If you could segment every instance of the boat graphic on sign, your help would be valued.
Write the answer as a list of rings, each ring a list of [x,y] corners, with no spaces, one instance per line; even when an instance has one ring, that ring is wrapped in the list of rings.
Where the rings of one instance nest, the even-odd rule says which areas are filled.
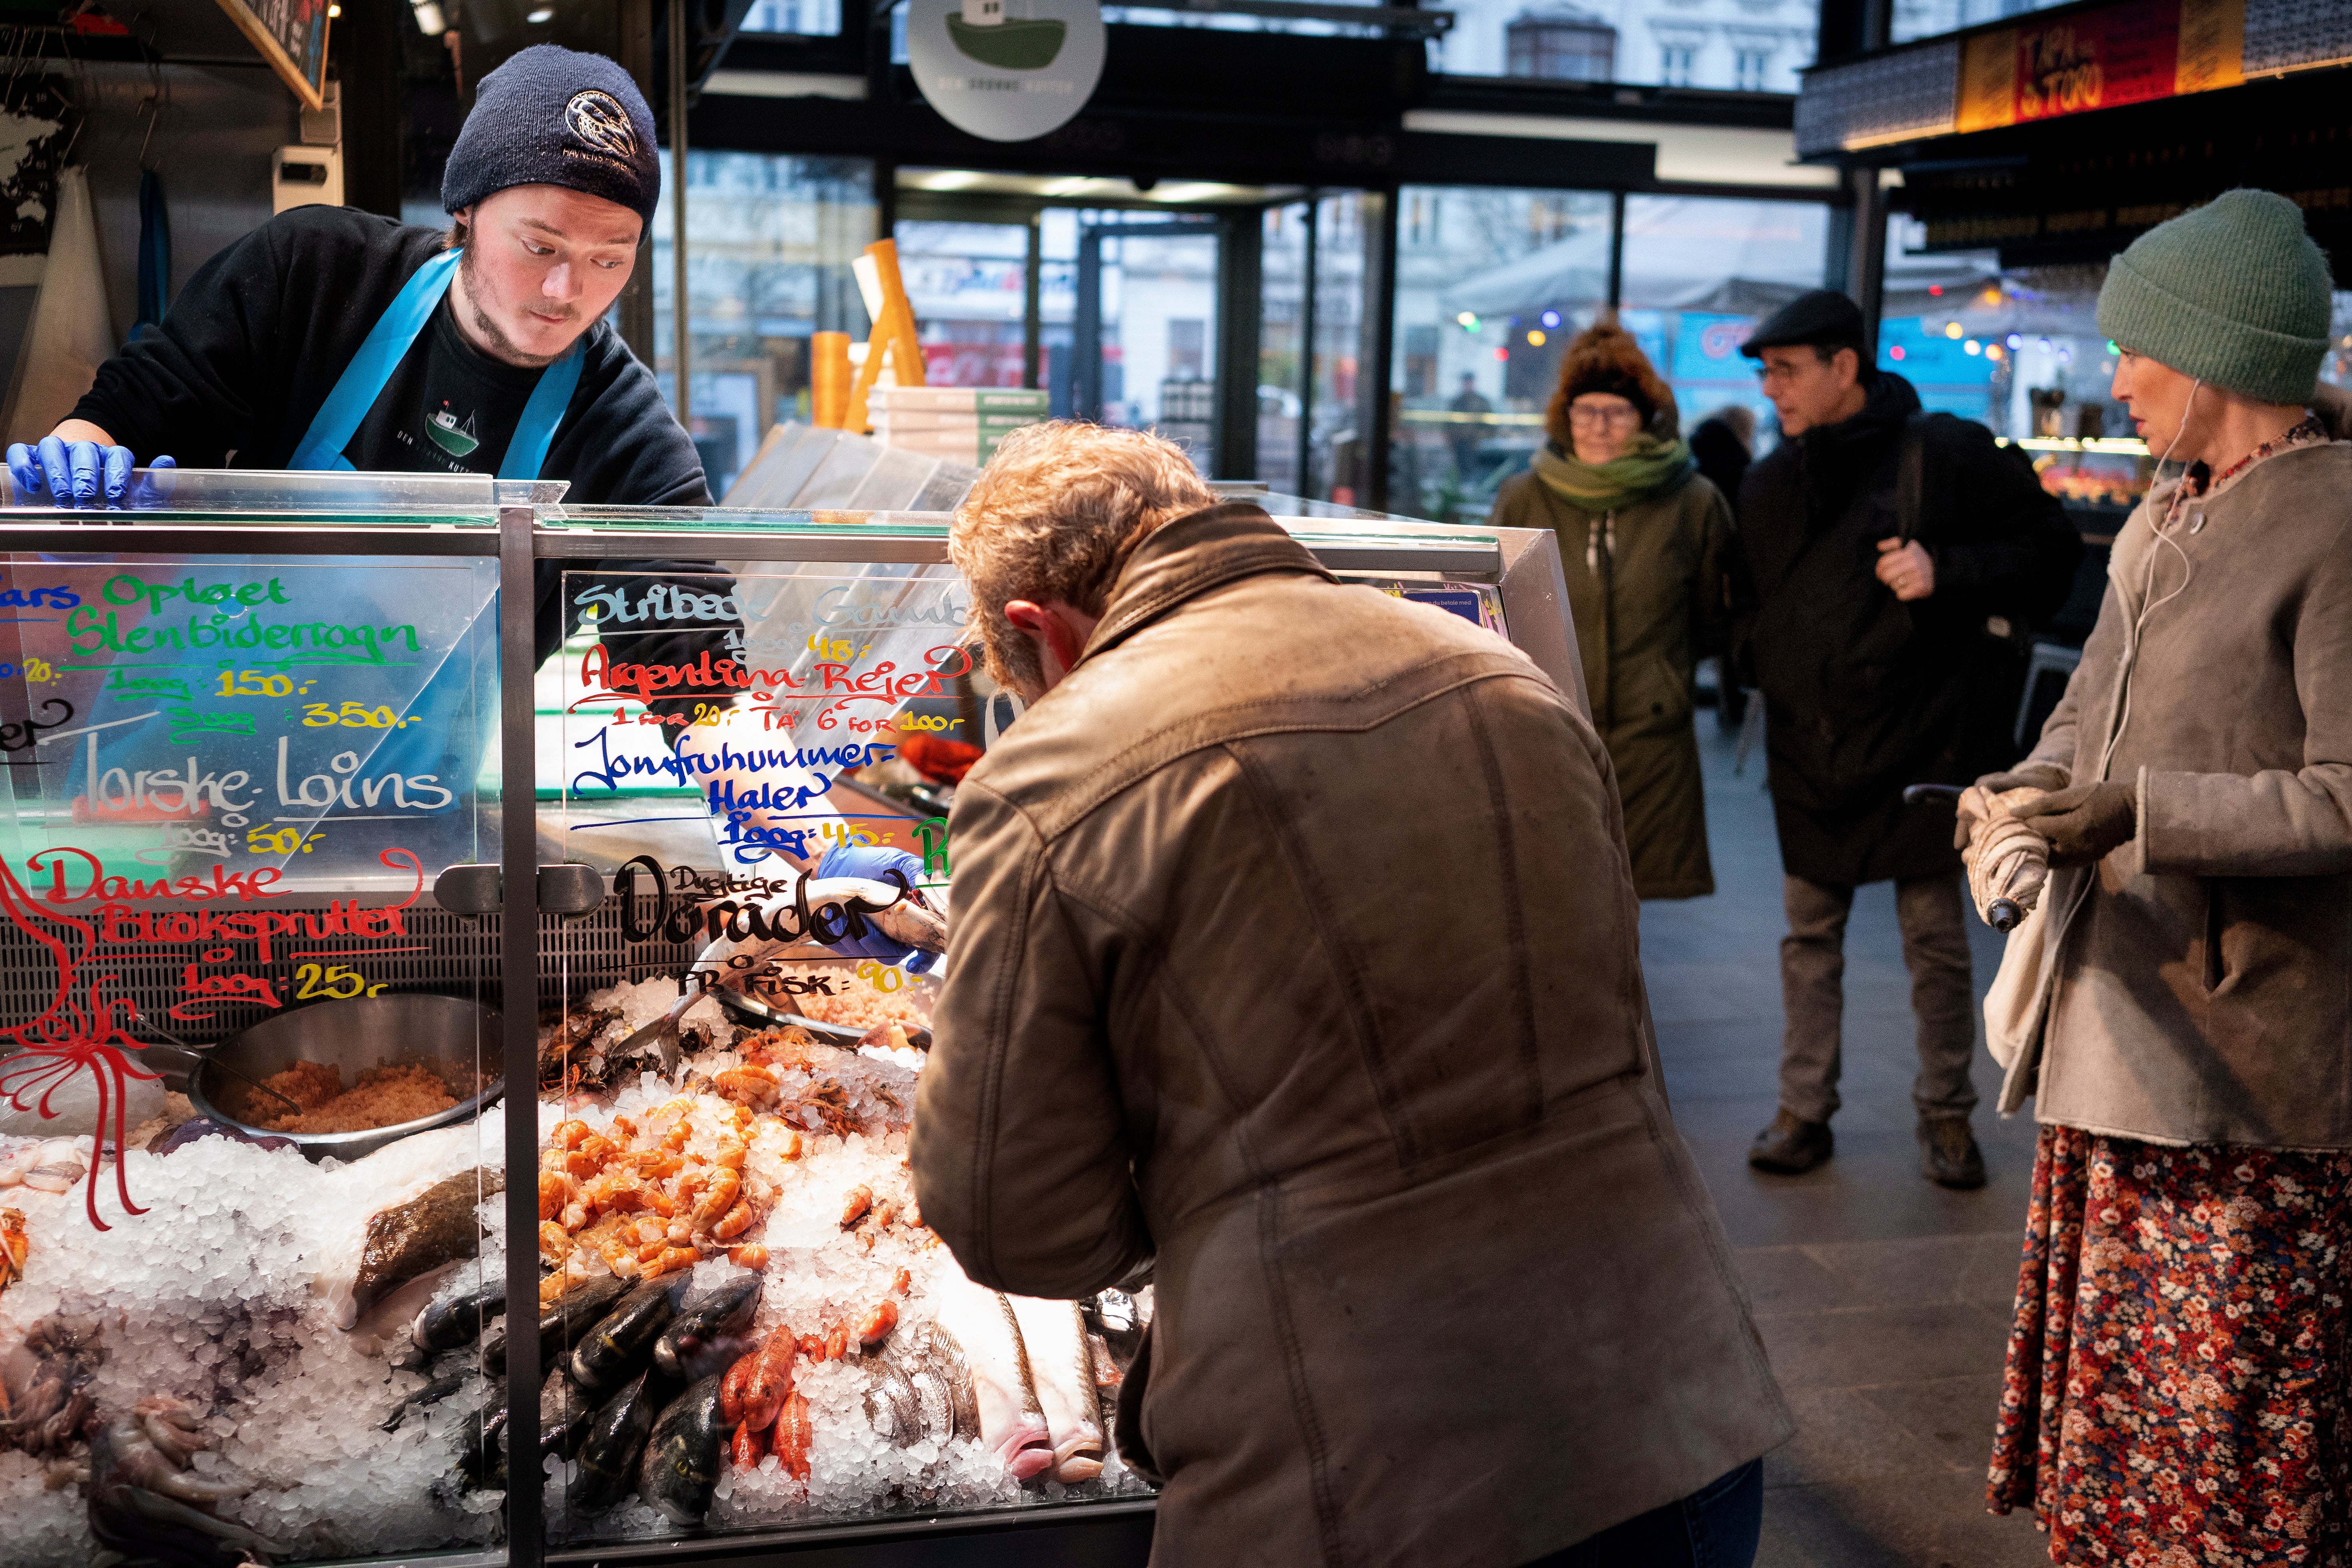
[[[1066,32],[1066,23],[1056,18],[1008,18],[1004,13],[1004,0],[962,0],[961,16],[951,13],[946,17],[946,26],[957,50],[974,60],[1003,69],[1041,69],[1052,64],[1061,50]]]

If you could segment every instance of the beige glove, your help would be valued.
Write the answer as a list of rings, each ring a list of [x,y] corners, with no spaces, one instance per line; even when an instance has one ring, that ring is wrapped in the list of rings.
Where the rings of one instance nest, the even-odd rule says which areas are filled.
[[[2013,807],[2042,797],[2048,791],[2026,785],[1991,794],[1973,784],[1961,796],[1958,807],[1964,820],[1974,819],[1968,844],[1962,853],[1971,896],[1980,918],[1996,930],[2008,931],[2036,906],[2048,875],[2049,845],[2029,822],[2011,815]]]

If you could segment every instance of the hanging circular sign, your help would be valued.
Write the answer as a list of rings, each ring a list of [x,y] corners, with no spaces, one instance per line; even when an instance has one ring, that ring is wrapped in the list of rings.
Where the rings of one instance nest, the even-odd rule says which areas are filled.
[[[908,0],[907,46],[911,72],[925,99],[950,123],[971,135],[1000,142],[1024,141],[1045,135],[1075,117],[1089,100],[1101,74],[1107,39],[1098,0]]]

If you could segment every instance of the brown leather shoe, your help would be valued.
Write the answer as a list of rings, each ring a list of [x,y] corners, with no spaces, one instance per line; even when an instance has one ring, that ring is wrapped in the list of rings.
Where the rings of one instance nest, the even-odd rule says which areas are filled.
[[[1785,1108],[1779,1110],[1772,1124],[1759,1134],[1750,1148],[1748,1160],[1752,1168],[1775,1173],[1796,1174],[1810,1171],[1832,1157],[1835,1144],[1828,1122],[1805,1121]]]
[[[1972,1190],[1983,1187],[1987,1178],[1981,1152],[1974,1138],[1967,1115],[1921,1117],[1916,1133],[1921,1146],[1923,1175],[1938,1185],[1956,1190]]]

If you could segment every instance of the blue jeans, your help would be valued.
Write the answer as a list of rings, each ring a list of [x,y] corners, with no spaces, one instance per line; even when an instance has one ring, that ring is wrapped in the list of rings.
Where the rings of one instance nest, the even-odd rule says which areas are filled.
[[[1538,1560],[1526,1568],[1750,1568],[1759,1543],[1762,1500],[1760,1458],[1737,1468],[1694,1493],[1615,1526],[1564,1550]]]

